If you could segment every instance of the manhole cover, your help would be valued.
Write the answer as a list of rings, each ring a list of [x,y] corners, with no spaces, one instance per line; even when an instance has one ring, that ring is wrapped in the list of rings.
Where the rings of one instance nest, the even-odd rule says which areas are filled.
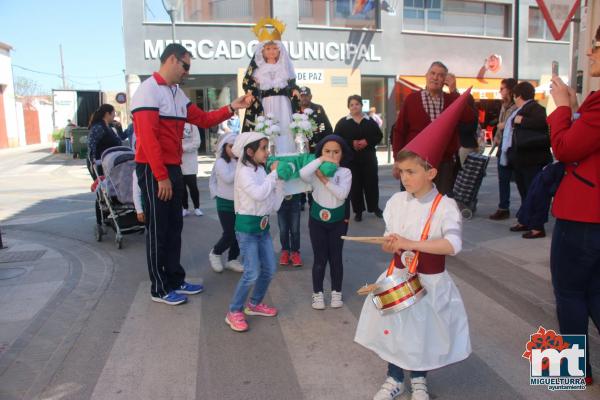
[[[0,252],[0,263],[25,262],[25,261],[29,262],[34,261],[40,258],[47,250],[31,250],[29,251],[16,251]]]
[[[27,270],[24,268],[0,268],[0,280],[6,280],[18,277],[19,276],[24,274]]]

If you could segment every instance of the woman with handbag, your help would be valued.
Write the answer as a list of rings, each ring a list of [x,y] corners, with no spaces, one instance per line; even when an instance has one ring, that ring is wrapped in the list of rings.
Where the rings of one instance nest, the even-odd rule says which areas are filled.
[[[503,143],[503,148],[507,148],[506,157],[509,164],[514,170],[515,181],[523,204],[526,198],[528,190],[537,174],[542,170],[544,166],[552,162],[552,156],[550,152],[550,141],[546,119],[546,110],[534,100],[535,88],[528,82],[520,82],[515,87],[513,91],[516,104],[518,108],[509,119],[512,126],[512,134],[507,144]],[[514,232],[535,230],[539,234],[543,233],[543,227],[528,227],[518,223],[509,229]]]
[[[596,327],[600,332],[600,90],[590,94],[574,114],[571,108],[575,99],[575,93],[566,86],[558,76],[553,76],[551,94],[557,106],[556,110],[548,117],[551,133],[552,148],[557,159],[565,163],[566,171],[555,196],[552,211],[556,218],[551,247],[551,271],[558,319],[561,334],[579,334],[587,336],[590,316]],[[600,77],[600,28],[599,26],[591,47],[587,54],[590,60],[589,72],[592,77]],[[593,381],[588,347],[586,374],[586,384],[591,385]]]

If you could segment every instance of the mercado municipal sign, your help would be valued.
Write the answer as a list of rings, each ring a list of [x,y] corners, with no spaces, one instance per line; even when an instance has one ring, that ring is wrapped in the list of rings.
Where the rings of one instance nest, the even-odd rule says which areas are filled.
[[[376,62],[381,61],[381,57],[376,54],[374,44],[363,44],[328,42],[304,42],[282,41],[289,53],[291,58],[295,60],[301,59],[318,61],[327,60],[334,61],[338,60],[343,61],[347,59]],[[193,40],[175,40],[191,52],[193,58],[207,59],[221,59],[230,60],[253,56],[258,41],[254,40],[247,42],[236,40],[223,40],[215,41],[207,39],[197,41]],[[145,59],[158,59],[166,46],[173,40],[144,40],[144,53]]]

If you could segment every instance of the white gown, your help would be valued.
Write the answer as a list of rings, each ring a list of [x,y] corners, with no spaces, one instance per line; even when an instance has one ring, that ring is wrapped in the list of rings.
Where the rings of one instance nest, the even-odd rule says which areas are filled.
[[[445,271],[438,274],[418,274],[421,283],[428,293],[415,304],[403,310],[382,315],[372,302],[372,294],[368,295],[364,303],[356,331],[355,341],[365,347],[373,351],[381,358],[406,370],[417,371],[427,371],[463,360],[471,354],[471,348],[467,316],[461,296],[450,275]],[[419,240],[437,190],[435,188],[420,200],[406,192],[397,193],[387,202],[384,214],[386,225],[386,233],[396,233],[411,240]],[[433,218],[429,237],[432,239],[445,238],[451,242],[456,254],[461,250],[461,216],[454,200],[443,197]],[[386,277],[385,271],[379,276],[378,281]]]
[[[295,73],[288,54],[284,46],[278,41],[274,41],[280,47],[280,56],[276,64],[271,64],[267,63],[262,56],[262,50],[264,43],[258,44],[255,56],[255,60],[257,67],[253,73],[253,76],[258,85],[258,88],[263,91],[273,89],[284,89],[288,84],[288,80],[296,78]],[[289,126],[292,121],[292,109],[291,102],[288,96],[281,95],[275,95],[262,98],[262,104],[265,115],[272,114],[277,121],[280,129],[280,135],[274,139],[276,150],[276,155],[286,155],[297,154],[294,138],[290,131]],[[284,190],[287,195],[304,192],[310,190],[310,186],[299,179],[294,179],[284,183]]]

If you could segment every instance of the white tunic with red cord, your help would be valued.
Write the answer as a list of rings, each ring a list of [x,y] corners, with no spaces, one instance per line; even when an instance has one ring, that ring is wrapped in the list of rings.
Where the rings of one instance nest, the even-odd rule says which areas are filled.
[[[381,358],[406,370],[417,371],[427,371],[463,360],[469,356],[471,349],[467,316],[461,296],[451,277],[445,269],[441,273],[419,274],[419,280],[428,293],[412,306],[400,311],[382,315],[372,302],[372,294],[368,295],[362,309],[355,337],[356,342],[373,351]],[[434,200],[438,192],[435,188],[419,200],[407,192],[397,193],[390,198],[383,213],[386,225],[386,234],[396,233],[410,240],[419,240]],[[432,219],[429,239],[446,238],[451,244],[456,255],[461,249],[461,217],[455,201],[444,195]],[[378,282],[387,276],[385,271],[377,278]],[[401,272],[397,268],[395,273]]]

